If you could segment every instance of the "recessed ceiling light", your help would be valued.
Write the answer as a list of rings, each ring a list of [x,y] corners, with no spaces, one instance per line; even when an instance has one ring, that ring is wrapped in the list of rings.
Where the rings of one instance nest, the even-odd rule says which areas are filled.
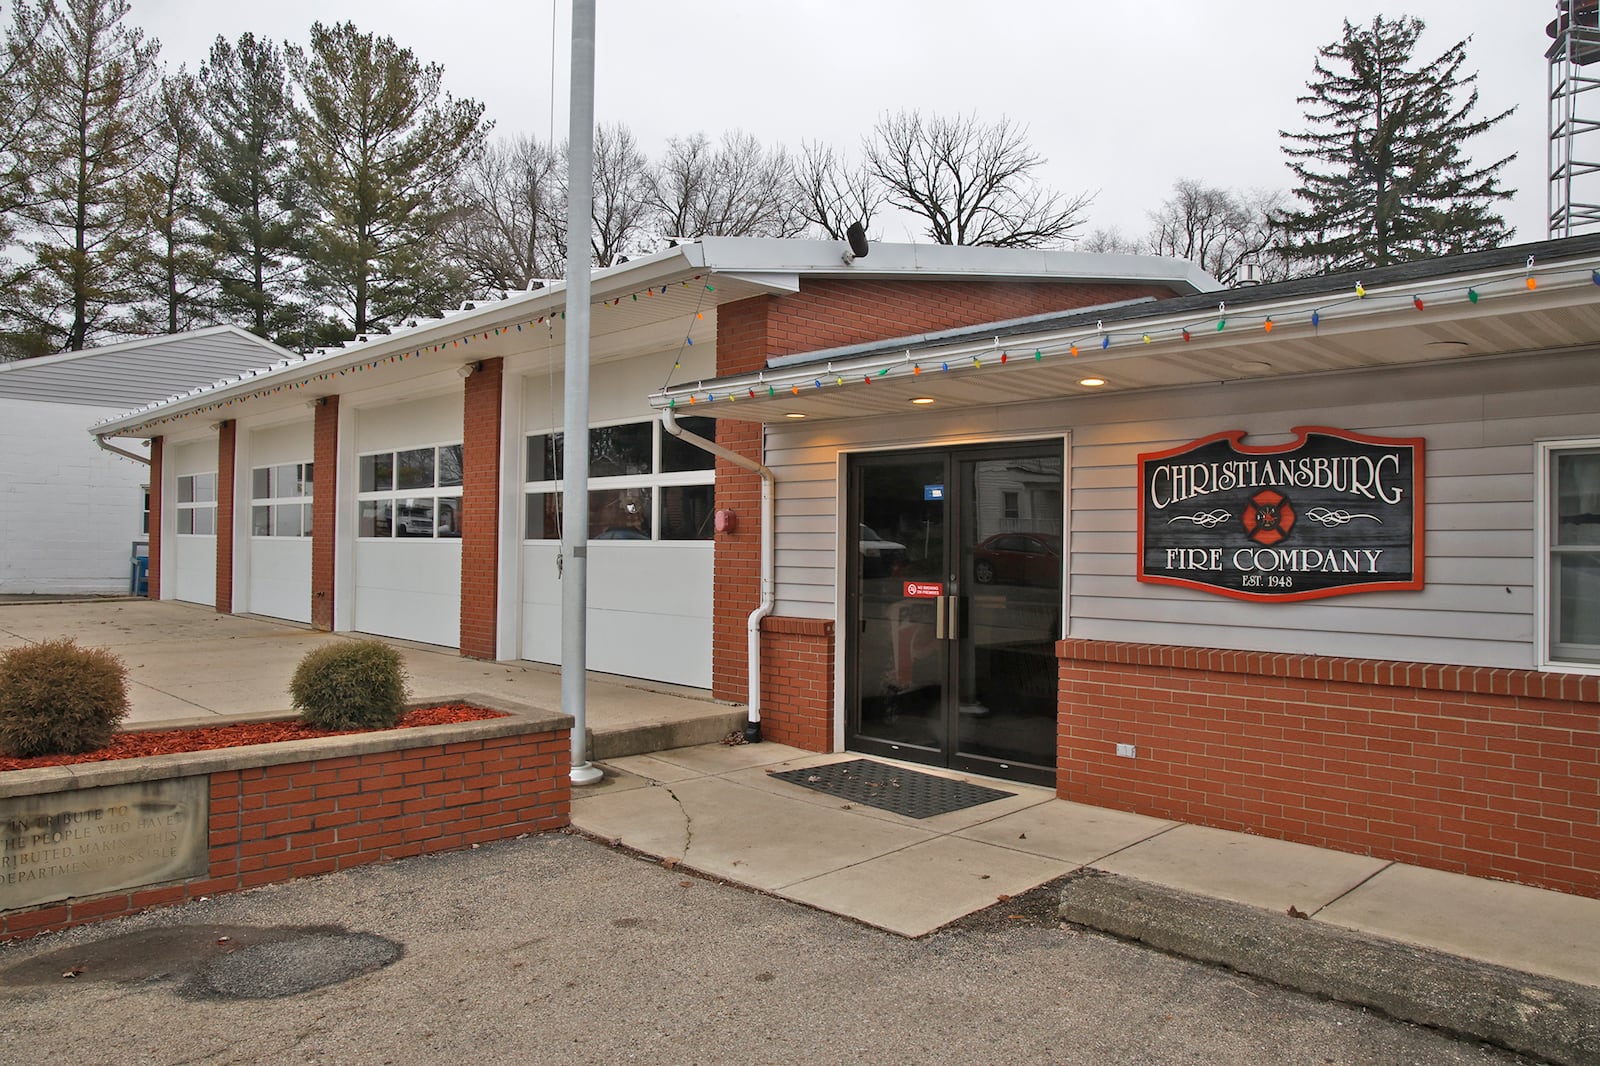
[[[1079,380],[1078,385],[1085,387],[1093,388],[1103,386],[1107,383],[1104,379],[1096,377],[1088,377]]]
[[[807,417],[806,414],[797,412],[790,412],[785,415],[786,418],[793,419],[803,419]]]
[[[935,403],[935,399],[931,397],[914,397],[910,402],[917,405],[930,405]]]

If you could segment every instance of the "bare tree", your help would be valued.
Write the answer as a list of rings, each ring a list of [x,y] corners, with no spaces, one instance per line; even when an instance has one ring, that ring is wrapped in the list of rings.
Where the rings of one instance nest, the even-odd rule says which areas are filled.
[[[1098,227],[1079,240],[1076,246],[1076,250],[1089,253],[1116,254],[1141,254],[1145,249],[1135,240],[1127,237],[1116,226],[1110,227]]]
[[[865,147],[866,165],[874,177],[884,185],[889,204],[927,219],[927,234],[938,244],[1042,247],[1060,244],[1080,225],[1092,197],[1084,193],[1071,198],[1039,186],[1034,173],[1046,161],[1027,144],[1027,129],[1004,118],[993,124],[980,123],[975,116],[950,118],[905,111],[882,117]]]
[[[612,266],[629,252],[638,250],[649,223],[651,179],[649,162],[626,125],[619,123],[597,127],[594,145],[594,175],[591,244],[595,264],[600,267]]]
[[[885,191],[864,164],[850,166],[836,148],[818,142],[802,142],[802,151],[794,166],[795,206],[801,218],[824,237],[843,240],[850,224],[858,222],[867,227],[872,216],[885,201]]]
[[[534,279],[558,276],[562,243],[560,236],[564,207],[561,191],[560,157],[554,148],[525,135],[496,141],[466,169],[461,194],[463,205],[448,227],[445,239],[446,256],[465,270],[475,290],[524,290]]]
[[[1255,264],[1254,280],[1280,280],[1289,276],[1287,263],[1275,249],[1280,236],[1272,220],[1282,206],[1281,193],[1247,193],[1205,185],[1195,179],[1181,179],[1174,184],[1173,194],[1151,217],[1152,227],[1146,243],[1151,253],[1189,260],[1225,284],[1235,284],[1245,263]]]
[[[752,135],[736,130],[725,134],[716,148],[701,134],[669,140],[668,151],[652,173],[649,200],[658,227],[669,235],[704,236],[715,235],[781,237],[794,236],[803,231],[806,222],[795,208],[791,160],[782,148],[764,149]]]

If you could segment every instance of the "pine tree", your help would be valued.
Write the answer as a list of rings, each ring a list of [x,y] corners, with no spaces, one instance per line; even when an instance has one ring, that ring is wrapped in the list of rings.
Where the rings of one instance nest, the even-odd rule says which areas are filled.
[[[299,291],[302,262],[295,252],[297,228],[301,220],[296,206],[299,192],[293,169],[295,129],[287,70],[282,52],[270,41],[245,32],[234,45],[219,36],[212,45],[207,64],[201,69],[207,137],[199,160],[205,194],[198,216],[218,257],[217,314],[265,338],[275,338],[298,323],[303,312],[294,300]]]
[[[128,329],[125,310],[133,295],[128,281],[136,275],[145,240],[131,206],[141,171],[149,155],[150,100],[159,72],[155,62],[160,44],[121,22],[129,10],[125,0],[59,0],[48,8],[42,33],[30,59],[29,77],[41,95],[34,131],[22,156],[34,188],[33,202],[18,213],[30,258],[25,277],[5,294],[23,335],[49,350],[81,350],[100,335]]]
[[[441,91],[442,66],[421,64],[410,50],[399,47],[392,38],[361,33],[349,22],[333,26],[313,25],[308,49],[289,48],[289,69],[302,98],[297,109],[300,171],[312,217],[308,280],[320,300],[338,310],[355,334],[367,333],[415,315],[433,315],[467,295],[463,270],[445,262],[441,248],[445,227],[456,204],[456,176],[482,151],[489,125],[482,120],[483,105],[470,99],[456,100]]]
[[[196,216],[202,197],[197,159],[204,138],[200,113],[201,89],[196,79],[182,70],[161,80],[153,106],[152,153],[135,194],[132,209],[150,241],[137,284],[137,302],[132,311],[133,329],[145,333],[176,333],[213,322],[216,259]]]
[[[1301,183],[1292,193],[1304,205],[1277,217],[1286,234],[1285,254],[1327,270],[1372,266],[1495,247],[1513,234],[1493,206],[1512,194],[1498,185],[1499,173],[1515,155],[1478,167],[1465,155],[1464,143],[1505,119],[1512,110],[1477,118],[1477,74],[1462,75],[1469,38],[1457,42],[1432,62],[1415,66],[1412,55],[1425,23],[1412,17],[1389,21],[1380,16],[1361,29],[1345,20],[1342,39],[1320,49],[1304,97],[1308,130],[1296,133],[1280,131],[1289,165]]]

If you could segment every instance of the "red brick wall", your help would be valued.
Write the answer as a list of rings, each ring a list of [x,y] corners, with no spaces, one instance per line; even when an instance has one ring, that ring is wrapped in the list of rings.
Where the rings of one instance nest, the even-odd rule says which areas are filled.
[[[833,621],[817,618],[780,618],[770,615],[761,622],[761,738],[811,751],[833,751]]]
[[[161,536],[163,513],[163,465],[164,437],[156,436],[150,440],[149,492],[148,575],[147,598],[158,601],[161,597]]]
[[[497,657],[497,615],[500,483],[501,419],[503,359],[483,360],[481,367],[466,379],[463,414],[463,530],[461,559],[460,652],[463,656],[491,660]]]
[[[1166,298],[1177,294],[1167,286],[1147,284],[1093,284],[1078,282],[1020,282],[941,280],[803,280],[800,292],[780,297],[762,296],[718,308],[718,375],[761,370],[768,356],[782,355],[1146,297]]]
[[[717,313],[717,374],[726,375],[761,369],[769,357],[1148,296],[1173,296],[1172,290],[1159,285],[915,280],[807,280],[798,293],[784,296],[760,296],[720,306]],[[716,508],[734,510],[740,519],[737,533],[717,535],[714,570],[713,695],[741,703],[747,698],[746,618],[759,602],[759,478],[719,459],[716,469]],[[762,459],[760,424],[718,419],[717,443],[758,460]]]
[[[235,473],[237,434],[237,421],[230,419],[223,422],[218,429],[217,496],[215,547],[215,610],[219,613],[232,613],[234,539]]]
[[[570,809],[570,730],[563,729],[211,773],[208,875],[181,883],[126,891],[91,899],[73,900],[0,916],[0,940],[13,939],[160,906],[351,867],[560,828],[568,824]]]
[[[1061,642],[1058,794],[1064,799],[1284,839],[1479,876],[1517,881],[1589,896],[1600,896],[1600,677],[1071,640]],[[1138,745],[1135,760],[1115,756],[1118,742]]]
[[[314,484],[312,505],[313,521],[311,589],[311,616],[313,628],[332,632],[334,623],[335,587],[336,525],[338,490],[339,396],[325,396],[314,410],[314,440],[313,444]]]

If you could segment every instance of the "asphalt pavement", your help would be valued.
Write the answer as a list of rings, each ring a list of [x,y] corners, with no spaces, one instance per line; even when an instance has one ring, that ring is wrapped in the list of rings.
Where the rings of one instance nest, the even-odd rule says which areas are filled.
[[[1511,1054],[1065,925],[1054,916],[1059,894],[1050,890],[1006,901],[920,939],[908,939],[798,904],[707,879],[574,835],[552,834],[307,879],[0,946],[0,1018],[5,1062],[118,1064],[275,1063],[337,1064],[526,1063],[1048,1063],[1421,1064],[1443,1066],[1526,1063]]]

